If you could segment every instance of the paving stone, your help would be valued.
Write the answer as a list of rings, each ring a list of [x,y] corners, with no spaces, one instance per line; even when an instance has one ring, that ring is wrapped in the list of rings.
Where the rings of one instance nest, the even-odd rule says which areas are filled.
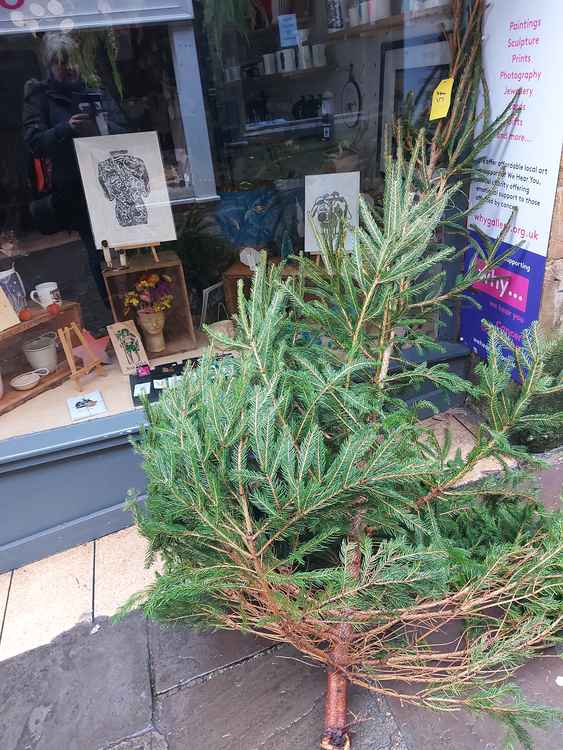
[[[13,574],[5,615],[4,627],[0,644],[0,661],[46,644],[61,633],[68,630],[80,622],[92,621],[93,552],[93,543],[90,542],[15,570]]]
[[[274,653],[269,652],[160,698],[157,706],[155,723],[168,742],[169,750],[188,750],[199,748],[218,750],[292,750],[318,747],[323,725],[324,696],[326,681],[324,669],[305,665],[294,651],[284,648]],[[356,718],[354,742],[354,750],[407,750],[392,716],[374,696],[363,691],[352,691],[350,709]]]
[[[126,739],[121,742],[100,748],[100,750],[169,750],[166,741],[162,735],[154,730],[149,731],[149,732],[137,737]]]
[[[52,643],[0,663],[0,750],[94,750],[138,733],[150,725],[152,711],[148,657],[146,622],[136,613],[117,625],[104,620],[95,624],[83,624],[62,635]]]
[[[504,727],[491,718],[462,711],[451,713],[430,711],[405,704],[401,705],[396,701],[390,701],[391,708],[400,730],[410,750],[421,750],[426,747],[435,750],[449,750],[452,746],[457,750],[498,750],[502,747],[507,733]],[[563,674],[563,663],[560,657],[554,655],[535,659],[520,669],[514,681],[519,684],[528,702],[534,705],[548,706],[560,710],[563,703],[563,687],[558,687],[556,677]],[[534,750],[554,750],[563,747],[561,724],[555,722],[544,730],[527,727],[534,740]]]
[[[96,540],[94,591],[94,616],[113,616],[128,599],[154,582],[156,571],[162,567],[157,563],[148,569],[144,566],[149,542],[140,535],[136,527],[132,526]],[[120,570],[120,576],[115,575],[116,570]]]
[[[153,668],[153,681],[155,692],[160,693],[213,670],[221,668],[272,647],[272,642],[234,632],[223,631],[200,633],[181,626],[164,626],[152,620],[149,624],[149,638],[151,657]]]

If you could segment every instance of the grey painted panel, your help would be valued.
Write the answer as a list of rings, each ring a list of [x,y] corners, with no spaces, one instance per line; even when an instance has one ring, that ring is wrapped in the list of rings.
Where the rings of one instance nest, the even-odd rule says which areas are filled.
[[[64,457],[67,451],[85,450],[89,451],[102,449],[107,441],[117,440],[125,443],[137,434],[144,421],[144,413],[140,410],[133,410],[108,417],[86,421],[66,426],[29,434],[0,441],[0,473],[13,470],[26,461],[36,462],[43,458]]]
[[[132,514],[124,509],[124,503],[117,505],[89,515],[45,530],[5,545],[0,546],[0,573],[11,570],[90,541],[94,540],[132,525],[133,521]]]
[[[139,457],[134,451],[129,439],[137,434],[144,419],[143,411],[131,412],[11,439],[0,442],[0,570],[9,570],[123,528],[131,524],[131,515],[123,511],[123,502],[129,489],[144,490],[145,482]]]
[[[69,459],[40,464],[3,475],[1,483],[0,512],[0,546],[48,529],[86,516],[123,502],[130,487],[143,491],[145,482],[139,458],[129,445],[125,444],[89,454],[76,455]]]

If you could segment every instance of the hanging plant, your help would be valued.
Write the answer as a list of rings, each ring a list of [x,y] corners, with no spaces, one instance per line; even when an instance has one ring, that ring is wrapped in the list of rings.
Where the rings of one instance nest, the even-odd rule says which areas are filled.
[[[270,21],[264,8],[259,0],[203,0],[203,18],[205,29],[209,39],[210,46],[216,59],[220,62],[222,61],[222,40],[225,29],[230,27],[245,38],[252,27],[251,21],[253,18],[255,26],[257,17],[261,17],[263,24],[268,27]]]
[[[99,88],[102,82],[99,70],[99,55],[101,50],[106,54],[112,74],[112,79],[121,100],[124,94],[123,83],[117,64],[119,46],[114,29],[104,29],[102,30],[89,30],[84,33],[77,33],[73,35],[75,44],[69,52],[71,62],[77,66],[86,85],[92,88]]]

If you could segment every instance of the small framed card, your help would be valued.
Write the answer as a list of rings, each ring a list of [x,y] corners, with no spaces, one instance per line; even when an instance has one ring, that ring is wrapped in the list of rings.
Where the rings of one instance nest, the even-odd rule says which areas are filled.
[[[67,403],[72,422],[106,413],[107,411],[103,397],[99,391],[96,391],[85,394],[81,394],[67,399]]]
[[[19,317],[16,313],[2,287],[0,287],[0,331],[3,331],[20,323]]]
[[[133,394],[134,398],[139,398],[142,396],[150,396],[151,390],[151,382],[145,382],[141,383],[137,383],[134,387]]]
[[[140,334],[133,320],[128,320],[106,326],[111,341],[115,350],[119,365],[123,373],[129,375],[136,374],[140,366],[142,367],[148,363],[148,359]]]

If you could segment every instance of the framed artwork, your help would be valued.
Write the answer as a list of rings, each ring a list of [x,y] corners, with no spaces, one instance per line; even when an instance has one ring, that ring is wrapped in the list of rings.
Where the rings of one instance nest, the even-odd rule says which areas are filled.
[[[158,139],[156,132],[135,133],[79,138],[74,141],[96,247],[100,249],[103,241],[107,241],[110,247],[137,246],[148,246],[176,239],[176,233]]]
[[[349,252],[353,250],[354,236],[353,229],[358,227],[359,215],[360,171],[314,175],[305,176],[305,252],[319,254],[319,249],[314,230],[313,223],[321,230],[333,220],[346,222],[351,228],[346,234],[345,244]]]
[[[383,44],[381,49],[380,98],[379,107],[380,111],[378,141],[379,147],[379,160],[382,170],[384,169],[383,132],[392,125],[395,118],[406,115],[409,108],[412,121],[420,127],[428,127],[426,116],[429,112],[433,91],[441,80],[448,77],[451,58],[448,42],[439,36],[432,35]]]
[[[125,321],[113,324],[107,326],[108,334],[115,350],[120,367],[123,373],[129,375],[136,373],[138,366],[149,362],[140,334],[133,320],[127,320]]]
[[[67,399],[67,404],[72,421],[77,421],[86,418],[103,414],[107,412],[107,409],[104,400],[100,391],[96,391],[86,394],[81,394]]]
[[[20,323],[19,318],[14,309],[3,288],[0,286],[0,332],[5,330]]]

